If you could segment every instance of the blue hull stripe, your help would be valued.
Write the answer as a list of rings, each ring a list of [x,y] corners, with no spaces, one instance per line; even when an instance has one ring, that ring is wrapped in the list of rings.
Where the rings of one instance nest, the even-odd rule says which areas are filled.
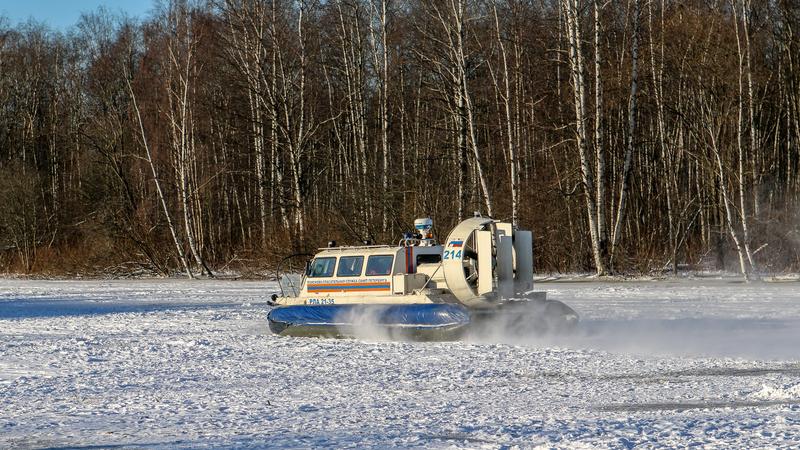
[[[384,285],[363,285],[341,286],[324,286],[326,285],[318,286],[308,286],[308,291],[321,290],[344,290],[367,289],[390,289],[389,283]]]
[[[268,315],[269,322],[290,326],[326,326],[333,327],[345,325],[354,325],[350,322],[353,317],[359,317],[368,312],[376,324],[394,326],[425,328],[448,328],[468,325],[470,321],[470,315],[467,309],[462,306],[453,304],[419,304],[397,305],[330,305],[320,306],[304,305],[282,306],[272,309]]]

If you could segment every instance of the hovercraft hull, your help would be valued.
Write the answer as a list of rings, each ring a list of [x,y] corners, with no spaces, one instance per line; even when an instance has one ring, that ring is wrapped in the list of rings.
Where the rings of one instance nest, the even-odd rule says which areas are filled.
[[[470,312],[462,306],[453,304],[418,304],[384,305],[345,304],[343,305],[296,305],[275,307],[268,315],[269,328],[273,333],[283,336],[318,337],[352,338],[376,336],[394,339],[429,340],[454,340],[459,338],[466,330],[470,323]]]

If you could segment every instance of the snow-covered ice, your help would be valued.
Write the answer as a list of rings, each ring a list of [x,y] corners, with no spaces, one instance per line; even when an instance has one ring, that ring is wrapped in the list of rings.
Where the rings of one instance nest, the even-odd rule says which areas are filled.
[[[800,444],[800,285],[796,283],[735,283],[723,280],[691,281],[542,283],[538,286],[579,311],[583,321],[574,335],[515,341],[499,334],[456,343],[414,343],[284,338],[270,335],[265,322],[268,295],[277,287],[269,282],[167,280],[149,281],[44,281],[0,280],[0,448],[231,448],[292,447],[577,448],[669,448],[693,446],[723,448],[797,448]]]

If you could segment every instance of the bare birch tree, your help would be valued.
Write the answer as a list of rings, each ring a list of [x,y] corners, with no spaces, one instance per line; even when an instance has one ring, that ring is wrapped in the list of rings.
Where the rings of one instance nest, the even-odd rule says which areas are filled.
[[[128,76],[125,79],[136,117],[141,137],[141,144],[145,151],[145,159],[151,172],[153,181],[161,207],[165,217],[170,234],[174,243],[178,259],[184,271],[189,278],[195,278],[189,266],[187,257],[184,251],[183,246],[179,239],[174,225],[171,216],[158,174],[157,168],[150,149],[141,114],[132,85]]]
[[[571,81],[573,85],[573,92],[576,126],[575,138],[579,153],[581,174],[589,226],[592,252],[594,259],[597,275],[606,275],[608,270],[606,263],[603,259],[600,244],[598,228],[598,220],[593,171],[587,148],[588,137],[586,129],[587,117],[583,54],[578,0],[562,0],[561,5],[564,13]]]
[[[502,88],[496,87],[502,100],[505,117],[505,128],[509,166],[509,175],[511,199],[511,218],[513,226],[517,226],[519,222],[519,184],[518,161],[518,153],[515,145],[513,125],[514,121],[512,115],[511,106],[512,98],[510,86],[510,79],[509,68],[505,46],[501,33],[500,23],[497,10],[497,2],[493,0],[492,5],[496,35],[497,44],[499,48],[502,62],[502,71],[503,84]]]
[[[638,78],[639,40],[640,5],[638,0],[633,0],[633,25],[631,51],[631,76],[628,112],[627,144],[624,161],[619,197],[611,246],[611,257],[612,261],[620,239],[627,204],[633,153],[635,148]]]
[[[597,188],[596,192],[598,248],[601,260],[605,261],[609,259],[606,202],[606,152],[603,140],[603,101],[602,68],[601,35],[601,0],[593,0],[594,26],[594,65],[595,87],[594,140]]]
[[[749,12],[749,4],[746,11],[745,0],[732,2],[734,18],[734,29],[736,37],[736,45],[738,57],[738,80],[737,123],[736,128],[738,159],[738,172],[737,176],[739,199],[739,210],[742,232],[742,243],[749,267],[745,267],[743,263],[741,268],[742,274],[748,277],[755,266],[750,246],[750,237],[748,223],[748,209],[746,199],[747,182],[745,161],[750,159],[746,157],[743,143],[744,109],[745,95],[744,91],[745,59],[749,60],[742,48],[739,26],[740,13],[744,26],[744,33],[747,34],[747,24]],[[748,109],[751,117],[752,115],[752,79],[748,77]],[[755,141],[754,130],[752,126],[752,117],[749,118],[752,152]],[[741,6],[741,13],[737,12]]]
[[[196,211],[193,197],[196,193],[196,185],[192,182],[195,177],[196,152],[194,136],[195,126],[192,99],[194,88],[194,80],[197,75],[196,48],[196,39],[191,21],[191,12],[185,4],[177,3],[170,8],[169,26],[172,30],[168,44],[168,72],[169,76],[165,78],[168,106],[166,114],[170,128],[177,189],[179,194],[183,214],[185,234],[192,257],[204,273],[213,278],[213,274],[204,261],[198,242],[198,237],[195,231]]]

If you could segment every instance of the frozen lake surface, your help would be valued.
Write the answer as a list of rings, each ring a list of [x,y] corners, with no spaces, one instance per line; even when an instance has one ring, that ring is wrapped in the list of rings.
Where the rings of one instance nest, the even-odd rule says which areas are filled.
[[[537,286],[576,309],[583,319],[575,335],[515,341],[501,334],[455,343],[422,343],[278,338],[269,334],[265,321],[268,295],[276,288],[275,283],[231,281],[42,281],[0,280],[0,448],[216,448],[307,447],[562,448],[668,448],[694,446],[734,448],[797,448],[800,444],[800,283],[737,283],[723,280],[635,282],[541,283]]]

